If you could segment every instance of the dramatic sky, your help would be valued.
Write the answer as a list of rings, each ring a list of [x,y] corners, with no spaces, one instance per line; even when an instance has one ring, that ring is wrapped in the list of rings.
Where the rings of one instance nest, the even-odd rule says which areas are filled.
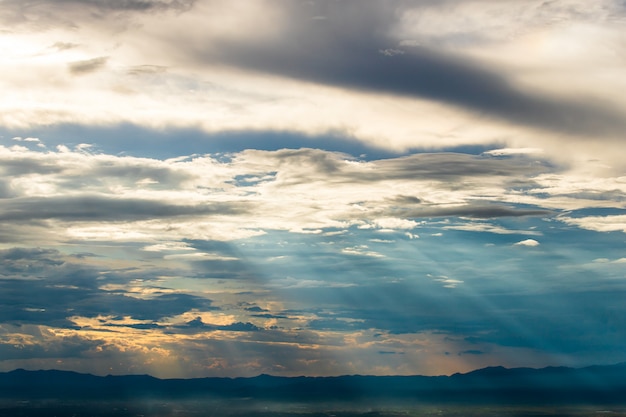
[[[0,370],[54,368],[101,374],[147,373],[161,377],[375,374],[449,374],[489,366],[579,366],[626,362],[626,3],[621,0],[241,0],[0,0]]]

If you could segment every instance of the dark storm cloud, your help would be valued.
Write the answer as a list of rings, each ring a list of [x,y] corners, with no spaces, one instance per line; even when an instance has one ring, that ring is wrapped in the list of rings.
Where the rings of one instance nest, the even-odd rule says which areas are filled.
[[[0,288],[0,315],[4,322],[17,323],[31,323],[53,325],[63,327],[73,327],[66,318],[75,314],[71,310],[87,300],[93,301],[94,296],[97,292],[98,276],[94,271],[86,270],[76,265],[71,265],[64,261],[62,256],[56,251],[48,250],[15,248],[2,252],[2,266],[0,266]]]
[[[5,200],[0,203],[0,221],[19,221],[43,219],[57,219],[70,221],[81,220],[124,221],[179,216],[238,214],[246,213],[246,208],[240,203],[216,203],[196,205],[184,205],[170,204],[160,201],[137,199],[125,199],[109,198],[98,196],[84,196],[82,197],[27,197]]]
[[[40,324],[63,327],[75,327],[67,318],[74,316],[95,317],[99,315],[126,316],[143,320],[157,320],[164,317],[180,314],[193,309],[204,311],[216,309],[208,299],[186,294],[157,294],[149,298],[139,298],[122,290],[106,290],[105,284],[113,282],[127,283],[136,278],[146,278],[140,271],[108,271],[104,276],[96,269],[73,263],[56,250],[24,248],[14,248],[0,252],[0,314],[4,322],[19,324],[25,323]]]
[[[24,275],[31,278],[37,277],[40,272],[47,272],[50,268],[59,267],[65,263],[58,251],[54,250],[37,248],[12,248],[0,251],[0,260],[2,264],[0,271],[0,276],[8,277],[6,276]]]
[[[299,2],[288,2],[283,11],[288,10],[289,19],[280,36],[265,40],[262,36],[249,41],[222,40],[208,49],[196,44],[196,56],[203,56],[206,62],[232,65],[240,68],[352,89],[435,100],[456,106],[469,111],[523,125],[576,135],[609,135],[621,133],[626,127],[625,116],[609,104],[585,97],[573,98],[552,97],[539,92],[528,91],[516,86],[506,74],[484,63],[473,61],[464,56],[420,46],[402,47],[402,53],[392,54],[380,52],[396,49],[399,41],[390,36],[399,14],[413,6],[420,6],[420,2],[383,2],[358,0],[327,3],[327,20],[311,19],[310,12]]]
[[[210,300],[186,294],[166,294],[147,299],[142,299],[126,295],[121,292],[114,292],[93,288],[62,284],[57,279],[35,280],[0,280],[0,301],[0,315],[5,323],[23,324],[27,323],[69,328],[77,327],[67,319],[73,316],[96,317],[100,315],[125,316],[140,320],[155,320],[184,313],[193,309],[199,309],[203,311],[215,310]],[[88,272],[81,275],[82,280],[95,282],[96,277],[90,277]]]
[[[89,317],[94,317],[102,314],[109,315],[129,316],[135,319],[144,320],[158,320],[162,318],[181,314],[194,309],[205,311],[210,310],[216,310],[216,307],[211,306],[211,301],[200,297],[186,294],[166,294],[148,299],[142,299],[120,293],[102,291],[93,295],[88,302],[80,302],[76,314],[83,315]]]

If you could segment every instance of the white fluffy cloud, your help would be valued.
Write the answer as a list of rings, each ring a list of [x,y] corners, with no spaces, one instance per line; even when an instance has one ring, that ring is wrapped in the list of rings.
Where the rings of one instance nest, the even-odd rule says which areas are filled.
[[[541,243],[534,239],[526,239],[513,244],[516,246],[520,246],[535,247],[541,245],[539,244]]]

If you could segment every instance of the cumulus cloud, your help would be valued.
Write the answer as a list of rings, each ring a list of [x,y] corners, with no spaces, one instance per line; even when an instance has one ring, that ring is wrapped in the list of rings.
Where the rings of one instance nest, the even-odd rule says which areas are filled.
[[[513,244],[516,246],[520,246],[535,247],[540,245],[540,244],[537,240],[533,239],[526,239]]]

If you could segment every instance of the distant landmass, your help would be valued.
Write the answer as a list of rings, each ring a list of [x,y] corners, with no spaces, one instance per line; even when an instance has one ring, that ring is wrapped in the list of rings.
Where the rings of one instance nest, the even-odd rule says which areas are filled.
[[[264,401],[312,402],[317,401],[405,401],[425,403],[470,404],[626,404],[626,363],[582,368],[548,367],[543,369],[490,367],[463,374],[447,376],[363,376],[313,377],[281,377],[266,375],[248,378],[220,378],[160,379],[145,375],[107,376],[103,377],[73,372],[52,370],[29,371],[20,369],[0,374],[0,398],[17,400],[46,399],[91,400],[153,398],[172,399],[250,399]]]

